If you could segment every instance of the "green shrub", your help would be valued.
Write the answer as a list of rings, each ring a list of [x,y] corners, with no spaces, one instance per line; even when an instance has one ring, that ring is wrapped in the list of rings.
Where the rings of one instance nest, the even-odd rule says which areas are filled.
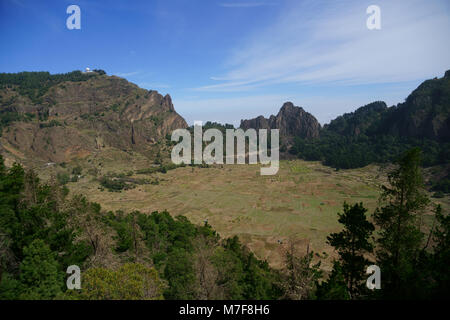
[[[113,192],[119,192],[122,190],[126,190],[134,188],[136,186],[132,183],[126,183],[123,179],[104,177],[103,176],[100,180],[100,185],[108,190],[108,191]]]
[[[57,173],[57,181],[60,185],[64,185],[68,183],[70,179],[70,177],[68,173],[64,172],[61,172]]]
[[[80,175],[82,174],[82,170],[81,166],[77,166],[72,169],[72,174],[75,175]]]

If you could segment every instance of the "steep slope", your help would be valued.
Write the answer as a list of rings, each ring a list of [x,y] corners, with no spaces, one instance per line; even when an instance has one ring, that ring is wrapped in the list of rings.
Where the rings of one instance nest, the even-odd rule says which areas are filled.
[[[377,126],[387,111],[388,108],[385,102],[377,101],[359,108],[353,112],[344,114],[331,121],[329,124],[324,125],[324,131],[330,131],[339,134],[349,136],[357,136],[361,134],[366,134],[374,130],[372,128]]]
[[[392,107],[388,108],[384,102],[374,102],[370,104],[359,108],[354,112],[342,115],[324,126],[324,130],[346,136],[357,136],[362,133],[368,136],[387,135],[398,137],[416,139],[428,139],[441,142],[450,142],[450,70],[445,73],[443,78],[437,78],[425,81],[406,98],[405,102]]]
[[[124,79],[99,73],[95,73],[87,75],[75,72],[78,76],[73,79],[73,73],[56,81],[50,76],[47,82],[39,77],[36,85],[36,75],[32,73],[20,74],[19,81],[12,75],[2,74],[0,78],[2,85],[0,92],[0,113],[1,125],[0,152],[9,157],[35,159],[53,162],[65,162],[75,158],[84,157],[105,148],[114,148],[124,151],[135,151],[149,156],[155,152],[153,147],[174,129],[187,127],[185,120],[175,112],[170,95],[163,96],[155,91],[142,89]]]
[[[407,97],[406,101],[393,108],[386,117],[384,125],[380,126],[380,131],[386,131],[393,135],[406,136],[416,138],[420,138],[424,137],[430,139],[443,142],[450,142],[450,70],[448,70],[443,77],[425,81]]]

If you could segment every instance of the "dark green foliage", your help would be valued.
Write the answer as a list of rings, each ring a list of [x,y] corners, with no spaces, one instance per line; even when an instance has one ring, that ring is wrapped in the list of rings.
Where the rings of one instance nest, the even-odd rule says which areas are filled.
[[[64,185],[68,183],[70,180],[70,175],[66,172],[58,172],[56,177],[57,181],[60,185]]]
[[[203,126],[203,130],[207,130],[212,128],[217,129],[218,129],[223,133],[225,134],[226,133],[226,129],[235,129],[233,124],[223,124],[225,125],[215,122],[207,121]],[[193,125],[191,128],[193,129]]]
[[[26,96],[31,99],[32,103],[39,104],[43,103],[42,97],[48,90],[53,85],[66,81],[72,81],[74,82],[85,81],[96,75],[96,73],[83,73],[80,71],[74,71],[64,74],[51,74],[48,72],[31,72],[9,73],[0,73],[0,88],[13,87],[17,87],[19,94]]]
[[[423,190],[423,179],[420,167],[421,153],[419,149],[414,148],[404,153],[397,162],[397,167],[388,174],[389,185],[383,187],[383,191],[380,201],[381,206],[375,210],[373,217],[377,227],[378,235],[375,248],[376,262],[381,271],[381,290],[376,290],[370,293],[366,291],[358,298],[399,299],[448,299],[450,295],[450,283],[448,269],[450,262],[450,217],[443,214],[440,205],[435,208],[435,221],[428,236],[423,233],[423,219],[422,214],[429,204],[429,200]],[[362,273],[368,261],[362,262],[364,256],[354,259],[343,258],[342,251],[338,249],[341,259],[335,262],[332,272],[327,281],[318,284],[317,299],[346,299],[352,297],[348,293],[348,270],[358,270],[361,275],[361,289],[365,277]],[[373,229],[365,219],[365,210],[360,204],[355,213],[359,219],[345,221],[340,215],[340,222],[357,227],[353,232],[346,228],[347,235],[332,234],[328,238],[333,245],[347,243],[343,248],[348,247],[348,235],[355,233],[367,236],[360,237],[364,248],[363,252],[370,253],[371,246],[368,241],[368,236]],[[348,206],[343,212],[350,213]],[[349,267],[346,271],[345,264]]]
[[[167,290],[165,291],[164,295],[166,299],[195,299],[195,273],[193,265],[193,258],[191,253],[181,248],[173,248],[167,256],[166,265],[164,271],[164,278],[167,279],[169,285]]]
[[[39,126],[41,128],[49,128],[58,126],[62,126],[62,125],[59,121],[55,120],[52,120],[47,123],[40,123]]]
[[[330,234],[327,238],[327,242],[336,249],[339,255],[339,260],[333,265],[339,269],[334,271],[333,276],[337,277],[340,273],[343,275],[348,292],[351,298],[356,298],[365,292],[366,268],[370,263],[365,256],[373,251],[373,246],[369,241],[374,228],[373,224],[366,220],[366,214],[367,210],[361,203],[350,206],[344,202],[344,213],[338,213],[339,218],[338,222],[342,224],[344,228],[341,232]],[[333,289],[335,285],[330,285]],[[332,281],[336,281],[335,277]]]
[[[348,290],[347,283],[344,276],[341,264],[335,260],[332,271],[330,275],[327,280],[318,285],[317,289],[316,296],[318,300],[348,300],[351,298]]]
[[[133,175],[133,170],[128,172],[124,172],[120,173],[109,172],[98,180],[100,182],[101,188],[105,188],[111,192],[119,192],[123,190],[127,190],[132,189],[136,187],[136,185],[151,184],[158,184],[157,179],[153,180],[132,178],[131,175]]]
[[[450,162],[450,158],[447,150],[450,150],[450,143],[441,143],[428,139],[417,139],[398,137],[391,135],[384,135],[368,136],[364,134],[352,136],[341,135],[325,130],[321,133],[320,138],[315,140],[308,140],[296,138],[295,143],[289,152],[295,154],[306,160],[317,161],[322,161],[325,165],[340,169],[346,169],[362,167],[372,163],[381,163],[392,162],[401,154],[413,147],[421,147],[425,155],[423,163],[425,166],[429,166],[446,163]]]
[[[383,186],[383,193],[381,199],[384,203],[383,207],[377,209],[373,215],[375,223],[379,228],[379,237],[377,241],[377,263],[383,273],[383,296],[387,298],[410,298],[420,296],[420,292],[425,286],[425,273],[420,270],[419,266],[420,256],[423,249],[423,243],[424,235],[420,229],[421,213],[429,202],[423,190],[423,180],[420,167],[421,153],[419,149],[415,148],[408,151],[397,162],[398,167],[388,174],[389,186]]]
[[[5,168],[0,157],[0,287],[5,290],[5,297],[9,298],[40,299],[49,299],[54,297],[61,291],[64,284],[62,276],[67,266],[73,264],[82,265],[90,253],[88,248],[83,241],[76,241],[77,230],[71,226],[68,213],[61,209],[61,205],[68,193],[60,187],[42,184],[36,174],[32,171],[25,172],[20,165],[15,164],[9,169]]]
[[[362,167],[372,163],[381,163],[392,162],[403,153],[414,147],[420,147],[423,151],[423,166],[429,166],[450,163],[450,78],[446,76],[442,78],[425,81],[409,95],[404,103],[388,108],[384,102],[375,102],[362,107],[353,112],[340,116],[323,127],[319,138],[308,140],[297,138],[290,152],[306,160],[318,160],[329,166],[344,169]]]
[[[336,118],[329,123],[326,127],[329,131],[334,132],[341,135],[350,136],[357,135],[361,133],[371,132],[376,131],[374,127],[378,126],[383,114],[387,109],[385,102],[381,101],[377,101],[364,106],[359,108],[354,112],[345,114]]]
[[[222,245],[225,251],[219,250],[216,258],[216,262],[226,260],[232,265],[216,265],[219,269],[219,273],[225,276],[225,271],[228,272],[225,279],[232,283],[224,283],[230,290],[228,298],[233,299],[276,299],[281,297],[282,292],[278,285],[279,279],[279,274],[275,272],[271,269],[266,261],[262,261],[256,258],[252,252],[240,243],[239,238],[235,236],[225,240]]]
[[[158,166],[153,167],[145,169],[141,169],[136,171],[137,174],[150,174],[158,172],[163,173],[167,173],[167,171],[176,169],[176,168],[180,167],[184,167],[187,165],[183,164],[177,165],[173,163],[169,163],[164,165],[162,164],[161,164]]]
[[[120,108],[119,104],[115,103],[117,104],[113,104],[110,108],[113,112],[118,112],[119,110],[119,106]]]
[[[450,276],[449,272],[450,260],[450,215],[445,215],[442,213],[442,209],[440,205],[438,205],[435,212],[437,224],[436,228],[433,231],[434,251],[430,258],[430,268],[434,282],[434,293],[433,297],[440,299],[450,297]]]
[[[223,124],[215,122],[207,121],[206,123],[202,125],[202,128],[203,132],[209,129],[217,129],[223,133],[225,136],[226,132],[226,129],[235,129],[234,125],[230,124]],[[194,132],[194,131],[194,125],[191,126],[187,128],[190,132],[192,136]]]
[[[19,298],[18,294],[19,294],[21,289],[20,287],[20,283],[18,279],[12,275],[8,273],[2,273],[2,275],[0,285],[0,300],[12,300],[17,299]]]
[[[163,122],[163,118],[160,116],[155,115],[151,115],[149,119],[153,122],[155,126],[160,126]]]
[[[143,215],[137,211],[129,214],[125,214],[121,211],[117,211],[114,215],[111,211],[105,219],[105,222],[115,230],[117,234],[116,238],[116,246],[115,248],[116,252],[125,252],[129,250],[136,252],[138,249],[137,242],[142,240],[142,236],[138,226],[138,218]]]
[[[20,287],[22,292],[20,295],[20,299],[30,299],[34,300],[39,299],[51,299],[62,292],[63,274],[60,270],[55,254],[43,240],[35,239],[30,245],[24,248],[24,258],[20,265]]]
[[[93,69],[92,71],[100,75],[105,75],[106,73],[104,70],[100,69]]]
[[[0,155],[0,177],[4,177],[4,176],[6,172],[6,165],[5,167],[3,157],[4,156]]]
[[[118,211],[116,214],[109,213],[106,221],[117,233],[117,245],[116,250],[120,252],[133,251],[135,247],[134,242],[136,238],[133,234],[138,234],[139,240],[144,242],[154,265],[169,285],[163,293],[166,299],[198,299],[201,289],[197,279],[200,271],[196,262],[199,250],[195,244],[202,238],[212,250],[208,259],[217,277],[210,279],[210,283],[217,295],[208,296],[210,298],[243,299],[274,299],[280,296],[280,292],[276,288],[277,273],[268,266],[267,262],[258,260],[247,248],[241,245],[237,237],[220,241],[219,237],[209,225],[198,226],[194,225],[182,216],[174,218],[167,212],[154,212],[148,215],[137,212],[126,215]],[[136,221],[137,228],[132,226],[132,221]]]
[[[0,110],[0,137],[2,134],[3,128],[7,127],[10,123],[15,122],[21,121],[26,122],[31,121],[35,116],[36,115],[30,113],[26,113],[22,114],[14,111],[2,110]]]
[[[432,185],[432,191],[440,192],[445,193],[450,193],[450,174],[448,175]]]
[[[134,188],[135,186],[134,184],[128,183],[122,179],[106,177],[107,176],[100,178],[99,182],[101,186],[107,189],[108,191],[113,192],[119,192],[122,190],[126,190]]]

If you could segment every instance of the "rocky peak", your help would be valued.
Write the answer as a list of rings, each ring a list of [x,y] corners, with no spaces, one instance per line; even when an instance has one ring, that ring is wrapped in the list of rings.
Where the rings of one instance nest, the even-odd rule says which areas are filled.
[[[171,96],[168,94],[167,93],[164,97],[164,102],[163,106],[168,108],[166,109],[171,112],[175,111],[172,101]]]
[[[262,116],[248,120],[241,120],[241,124],[240,127],[245,130],[249,128],[253,128],[257,130],[262,129],[279,129],[281,137],[287,138],[296,136],[304,138],[314,138],[319,137],[320,125],[316,118],[302,108],[294,105],[292,102],[285,102],[276,116],[272,115],[267,119]]]
[[[283,112],[289,112],[289,111],[294,109],[295,108],[296,108],[292,102],[285,102],[281,108],[279,112],[279,114]],[[300,107],[296,107],[301,109],[303,108]]]

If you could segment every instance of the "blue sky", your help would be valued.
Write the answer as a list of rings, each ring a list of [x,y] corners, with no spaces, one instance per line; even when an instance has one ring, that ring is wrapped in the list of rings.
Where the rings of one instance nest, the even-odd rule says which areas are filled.
[[[315,115],[322,124],[345,112],[349,112],[374,100],[384,100],[390,105],[400,102],[425,79],[440,77],[450,66],[450,2],[446,0],[352,0],[344,1],[302,0],[151,0],[66,1],[0,0],[0,72],[43,71],[58,73],[83,69],[87,67],[104,69],[108,74],[118,75],[147,89],[153,89],[172,96],[176,110],[190,123],[196,120],[208,120],[238,124],[241,119],[277,113],[283,102],[290,101]],[[66,8],[73,3],[81,8],[81,30],[67,30],[66,25]],[[381,30],[368,30],[366,8],[374,3],[381,8]]]

